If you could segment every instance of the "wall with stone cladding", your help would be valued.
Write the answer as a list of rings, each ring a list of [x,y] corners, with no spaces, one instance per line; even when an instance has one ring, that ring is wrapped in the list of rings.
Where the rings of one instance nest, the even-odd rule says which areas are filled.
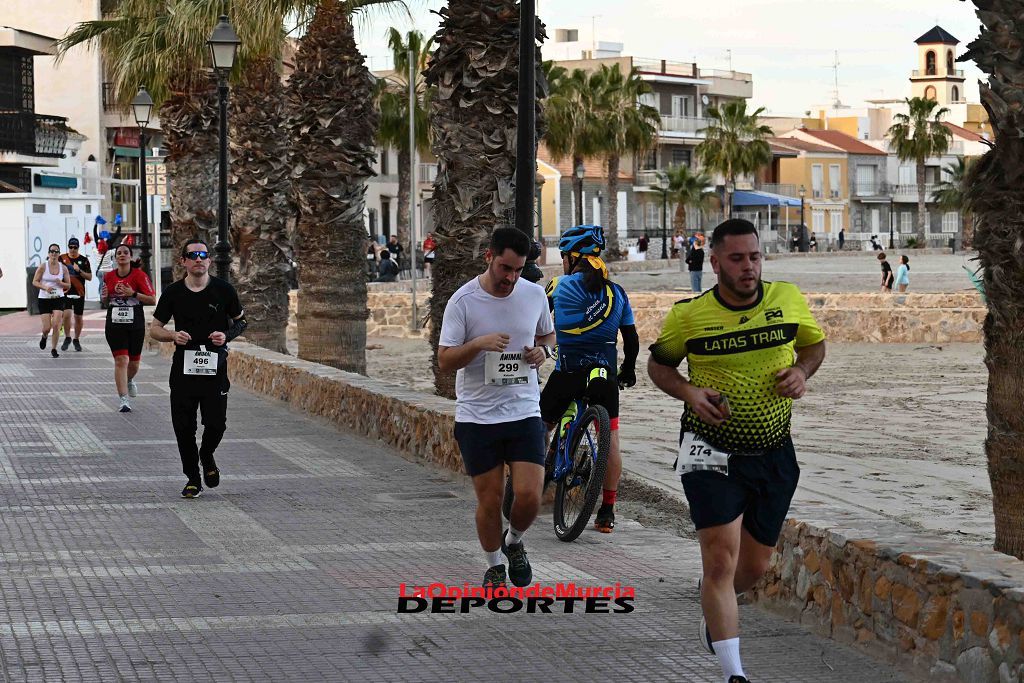
[[[966,291],[958,293],[924,293],[890,294],[875,293],[805,294],[809,307],[832,342],[917,343],[980,342],[986,309],[976,292]],[[428,331],[425,327],[410,330],[411,296],[410,292],[389,291],[368,293],[368,307],[371,312],[367,331],[368,335],[407,338],[426,338]],[[633,292],[630,296],[639,334],[644,343],[653,342],[658,336],[666,313],[677,300],[690,296],[674,292]],[[289,339],[294,341],[296,332],[295,317],[296,296],[292,292],[292,314],[288,329]],[[417,298],[421,317],[426,313],[426,297],[425,293]]]
[[[914,678],[941,681],[1021,683],[1024,679],[1024,563],[998,553],[956,545],[891,522],[814,502],[794,503],[765,578],[752,592],[752,600],[836,640],[854,645],[911,673]],[[233,385],[287,402],[293,407],[370,438],[379,439],[405,455],[420,458],[459,473],[463,467],[453,435],[454,402],[241,343],[233,343],[229,369]],[[173,346],[162,343],[161,354],[170,355]]]
[[[864,519],[829,506],[794,505],[772,560],[768,575],[754,591],[755,601],[836,640],[858,646],[930,681],[1016,682],[1024,681],[1024,563],[996,552],[966,548],[890,523]]]

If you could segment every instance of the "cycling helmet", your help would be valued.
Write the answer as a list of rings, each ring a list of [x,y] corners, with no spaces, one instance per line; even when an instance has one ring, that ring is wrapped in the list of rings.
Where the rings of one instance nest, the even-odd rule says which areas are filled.
[[[562,235],[559,241],[559,252],[564,253],[577,253],[582,255],[597,256],[603,251],[605,244],[602,227],[595,225],[582,225],[567,229]]]

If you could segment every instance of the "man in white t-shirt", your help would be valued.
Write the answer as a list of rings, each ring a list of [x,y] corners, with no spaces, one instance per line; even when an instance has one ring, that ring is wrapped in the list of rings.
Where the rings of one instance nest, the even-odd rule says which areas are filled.
[[[532,584],[532,571],[521,538],[537,516],[541,498],[545,452],[545,427],[541,419],[537,370],[551,354],[550,346],[556,338],[543,287],[520,278],[531,245],[527,236],[514,228],[497,228],[492,234],[490,244],[484,255],[488,270],[459,288],[446,304],[438,347],[438,365],[442,371],[457,370],[455,434],[467,472],[472,478],[478,502],[476,517],[477,534],[487,559],[484,587],[506,587],[506,572],[502,554],[509,560],[508,576],[517,587]],[[503,535],[501,514],[506,462],[511,470],[514,492],[509,529]]]

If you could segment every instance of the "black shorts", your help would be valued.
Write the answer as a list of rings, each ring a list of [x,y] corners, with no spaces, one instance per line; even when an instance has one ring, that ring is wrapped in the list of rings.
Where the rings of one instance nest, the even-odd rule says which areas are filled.
[[[604,406],[613,422],[613,428],[617,428],[617,419],[619,415],[619,392],[616,373],[610,369],[608,373],[608,380],[596,380],[587,385],[590,369],[568,372],[557,370],[553,371],[544,386],[541,394],[540,403],[542,418],[546,423],[551,424],[559,421],[572,400],[582,398],[586,392],[589,403]]]
[[[60,312],[64,310],[65,306],[65,300],[62,296],[61,298],[46,298],[38,299],[39,314],[46,315],[56,312]]]
[[[531,462],[543,466],[546,454],[545,443],[546,430],[541,418],[534,417],[516,421],[493,424],[483,424],[464,422],[455,422],[454,435],[458,443],[467,474],[475,476],[488,472],[498,465],[515,461]]]
[[[105,329],[105,338],[114,357],[127,355],[130,361],[140,360],[145,338],[145,328],[125,325],[125,329],[118,329],[118,324],[108,324]]]
[[[73,315],[80,316],[84,315],[84,309],[85,297],[81,295],[74,299],[67,297],[64,298],[65,303],[64,310],[69,310],[73,311]]]
[[[690,509],[691,518],[697,530],[727,524],[743,514],[743,526],[757,542],[767,546],[775,546],[777,542],[799,479],[800,472],[791,438],[787,437],[780,446],[761,455],[734,455],[729,458],[727,475],[707,470],[687,473],[680,477]]]

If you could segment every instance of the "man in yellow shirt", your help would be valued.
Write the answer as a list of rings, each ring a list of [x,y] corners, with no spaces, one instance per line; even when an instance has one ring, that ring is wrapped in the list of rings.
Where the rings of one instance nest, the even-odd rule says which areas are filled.
[[[739,625],[736,595],[750,589],[766,571],[798,482],[799,470],[790,434],[791,403],[804,395],[806,380],[814,374],[825,358],[824,335],[795,284],[761,281],[762,256],[756,229],[748,220],[730,219],[716,227],[711,239],[711,264],[719,285],[699,296],[676,303],[668,314],[658,340],[651,346],[648,373],[660,389],[685,403],[677,466],[700,543],[704,574],[701,583],[702,618],[699,633],[702,644],[719,657],[725,683],[747,683],[739,655]],[[685,379],[676,369],[685,358],[688,369]]]

